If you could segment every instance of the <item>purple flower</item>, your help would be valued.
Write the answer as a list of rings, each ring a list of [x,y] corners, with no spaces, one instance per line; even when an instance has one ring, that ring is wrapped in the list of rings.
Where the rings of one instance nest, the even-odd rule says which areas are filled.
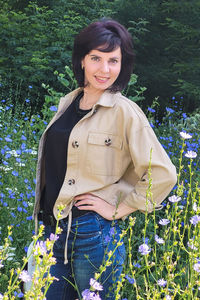
[[[190,223],[194,225],[194,226],[198,224],[199,221],[200,223],[200,216],[196,215],[190,218]]]
[[[150,248],[147,244],[143,244],[139,246],[139,250],[138,250],[142,255],[146,255],[150,253],[151,249]]]
[[[46,243],[42,241],[36,243],[35,251],[34,251],[36,255],[42,255],[46,254],[47,250],[46,245]]]
[[[82,292],[83,300],[101,300],[100,296],[96,294],[93,292],[92,292],[88,289],[87,289]]]
[[[92,277],[90,280],[90,286],[94,289],[100,291],[104,290],[103,289],[103,286],[98,282],[94,279]]]
[[[167,281],[162,278],[163,279],[159,279],[157,282],[158,285],[162,287],[165,287],[167,283]]]
[[[181,137],[184,139],[189,139],[193,137],[189,134],[185,132],[180,132]]]
[[[107,245],[111,240],[111,237],[108,235],[107,235],[104,240]]]
[[[130,282],[128,283],[134,284],[135,280],[131,277],[128,275],[125,276],[125,278]]]
[[[200,273],[200,262],[197,263],[193,265],[193,269],[197,272]]]
[[[54,234],[55,233],[51,233],[50,236],[50,241],[55,241],[59,239],[59,236]]]
[[[170,295],[166,295],[165,298],[167,300],[171,300],[171,296]]]
[[[155,235],[155,241],[159,244],[164,244],[165,243],[164,239],[161,238],[157,235]]]
[[[187,154],[186,152],[185,157],[192,159],[197,157],[197,153],[195,151],[189,150],[191,151],[187,151]]]
[[[115,235],[115,228],[113,227],[111,227],[109,233],[110,237],[111,236]]]
[[[174,195],[170,197],[168,197],[168,198],[170,202],[175,203],[180,201],[181,199],[182,198],[175,195]]]
[[[170,220],[166,219],[161,219],[159,222],[160,225],[164,226],[170,223]]]
[[[137,268],[141,268],[141,265],[138,263],[133,263],[133,266]]]
[[[28,282],[32,279],[31,278],[27,271],[23,270],[19,276],[19,280],[20,279],[24,282]]]

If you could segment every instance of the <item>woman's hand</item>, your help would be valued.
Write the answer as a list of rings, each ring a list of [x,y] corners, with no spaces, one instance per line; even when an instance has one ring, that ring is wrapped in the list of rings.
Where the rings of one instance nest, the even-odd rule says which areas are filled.
[[[108,203],[104,200],[101,198],[89,193],[86,194],[78,195],[73,199],[77,202],[74,204],[78,209],[83,210],[89,210],[94,211],[100,215],[104,218],[108,220],[118,219],[123,217],[124,216],[128,215],[133,212],[137,210],[136,209],[129,207],[122,203],[121,202],[116,210],[115,206]]]

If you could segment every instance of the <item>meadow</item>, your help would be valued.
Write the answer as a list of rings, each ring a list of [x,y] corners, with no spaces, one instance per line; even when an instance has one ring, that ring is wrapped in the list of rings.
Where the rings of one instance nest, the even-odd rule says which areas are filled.
[[[182,109],[184,99],[175,97],[166,100],[167,106],[162,121],[157,120],[158,100],[154,101],[152,106],[147,108],[145,112],[157,136],[176,167],[178,180],[176,185],[169,196],[163,203],[163,208],[148,215],[138,212],[120,223],[122,230],[122,236],[127,248],[127,259],[120,281],[116,283],[116,292],[115,299],[125,300],[144,299],[200,299],[200,168],[199,163],[200,141],[200,112],[197,111],[191,115],[187,115]],[[40,136],[46,125],[55,112],[59,97],[51,91],[45,102],[40,114],[31,115],[31,99],[28,94],[22,106],[15,106],[9,97],[0,99],[0,141],[1,145],[0,156],[1,163],[0,168],[0,299],[45,299],[45,293],[41,292],[42,285],[47,287],[52,280],[50,277],[48,282],[42,281],[35,288],[38,292],[24,294],[21,283],[29,280],[23,270],[26,260],[23,259],[26,255],[29,244],[34,236],[36,262],[41,265],[41,247],[37,239],[42,236],[42,226],[40,230],[39,236],[35,237],[34,224],[32,217],[35,189],[35,176],[37,157],[37,149]],[[84,300],[95,299],[101,299],[101,274],[104,270],[103,265],[90,282],[91,290],[84,291],[80,297]],[[55,262],[43,250],[43,266],[49,266]],[[106,267],[114,253],[109,253],[104,265]],[[47,241],[45,245],[47,250],[52,249],[52,241]],[[30,91],[35,87],[29,86]],[[147,194],[151,192],[150,186]],[[117,241],[116,247],[121,243]],[[111,232],[111,237],[115,234]]]

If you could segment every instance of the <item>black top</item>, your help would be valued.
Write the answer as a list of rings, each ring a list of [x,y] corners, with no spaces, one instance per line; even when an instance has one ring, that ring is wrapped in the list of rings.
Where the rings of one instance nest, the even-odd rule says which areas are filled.
[[[45,187],[42,193],[41,202],[40,206],[44,214],[48,214],[53,215],[53,208],[64,180],[67,169],[67,154],[69,137],[71,132],[73,128],[90,110],[83,110],[79,108],[79,102],[83,95],[83,92],[81,92],[70,105],[61,117],[53,123],[47,131],[46,140],[44,148],[45,158]],[[73,206],[73,211],[76,211],[76,215],[81,215],[87,211],[81,211],[74,207]]]

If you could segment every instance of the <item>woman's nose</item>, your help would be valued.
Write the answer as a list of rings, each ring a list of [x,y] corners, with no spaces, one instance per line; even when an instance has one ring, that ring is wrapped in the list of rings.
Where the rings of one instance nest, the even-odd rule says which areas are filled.
[[[101,67],[101,71],[105,73],[108,73],[109,71],[109,66],[107,62],[102,62]]]

